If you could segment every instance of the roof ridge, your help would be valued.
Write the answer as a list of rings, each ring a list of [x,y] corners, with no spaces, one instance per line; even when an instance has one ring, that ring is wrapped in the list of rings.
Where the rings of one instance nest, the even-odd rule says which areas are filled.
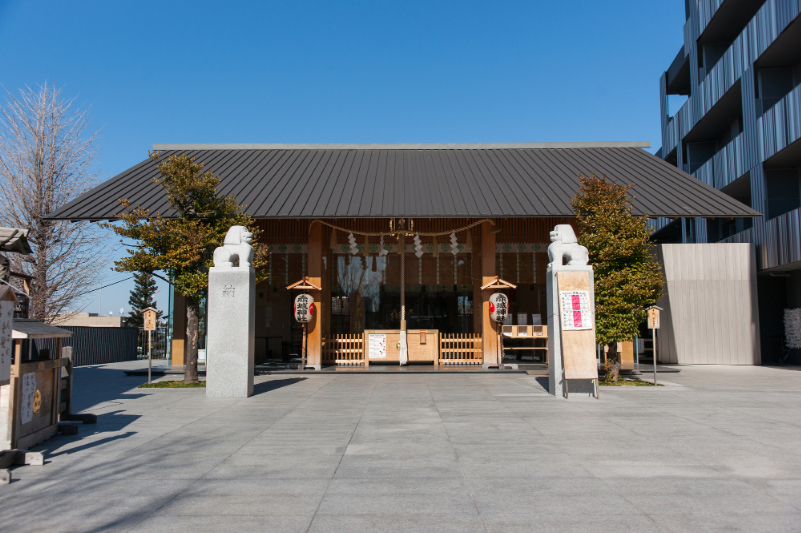
[[[153,143],[153,150],[327,150],[422,150],[445,149],[455,150],[486,149],[573,149],[600,148],[651,148],[651,141],[600,141],[596,142],[552,142],[530,143],[379,143],[247,143],[240,144],[190,143],[185,144],[177,143]]]

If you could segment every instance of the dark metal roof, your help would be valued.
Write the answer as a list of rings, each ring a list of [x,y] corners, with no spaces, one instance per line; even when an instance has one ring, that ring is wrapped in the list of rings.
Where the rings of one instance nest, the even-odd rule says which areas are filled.
[[[578,175],[604,174],[620,184],[632,184],[633,210],[640,215],[676,217],[749,217],[761,214],[641,149],[642,143],[551,143],[539,145],[219,145],[155,145],[154,149],[162,149],[162,156],[188,154],[221,179],[219,194],[234,195],[239,203],[247,206],[246,212],[256,218],[426,217],[542,217],[573,216],[571,201],[579,185]],[[174,216],[161,189],[151,179],[157,175],[156,162],[148,159],[111,179],[54,212],[47,218],[77,220],[114,219],[121,210],[118,200],[122,198],[164,216]]]
[[[29,229],[14,228],[0,227],[0,251],[15,252],[25,255],[32,254],[32,251],[27,240]]]

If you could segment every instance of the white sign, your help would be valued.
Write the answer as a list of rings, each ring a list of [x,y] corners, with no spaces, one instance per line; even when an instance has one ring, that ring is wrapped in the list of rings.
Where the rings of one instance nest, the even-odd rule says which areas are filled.
[[[569,330],[586,330],[593,329],[589,295],[589,291],[580,290],[574,291],[560,291],[560,302],[562,329],[566,331]]]
[[[368,339],[369,359],[381,359],[386,358],[387,348],[386,334],[368,334]]]
[[[32,420],[34,401],[36,390],[36,381],[34,372],[22,375],[22,387],[21,424],[26,424]]]
[[[0,301],[0,381],[10,380],[10,373],[13,343],[12,334],[14,303],[8,300]]]

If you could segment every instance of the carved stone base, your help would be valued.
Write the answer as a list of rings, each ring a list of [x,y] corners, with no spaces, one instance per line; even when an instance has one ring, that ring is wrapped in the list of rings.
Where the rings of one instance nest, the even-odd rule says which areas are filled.
[[[251,268],[238,268],[212,267],[209,272],[208,309],[208,337],[206,365],[207,384],[206,389],[206,397],[248,397],[253,394],[254,380],[255,318],[255,270]]]

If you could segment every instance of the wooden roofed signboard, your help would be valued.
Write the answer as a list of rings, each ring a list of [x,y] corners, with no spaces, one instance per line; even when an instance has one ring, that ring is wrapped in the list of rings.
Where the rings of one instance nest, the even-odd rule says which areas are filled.
[[[592,312],[591,292],[589,272],[563,272],[557,272],[562,340],[565,379],[583,379],[598,380],[598,373],[595,345],[595,333]]]

